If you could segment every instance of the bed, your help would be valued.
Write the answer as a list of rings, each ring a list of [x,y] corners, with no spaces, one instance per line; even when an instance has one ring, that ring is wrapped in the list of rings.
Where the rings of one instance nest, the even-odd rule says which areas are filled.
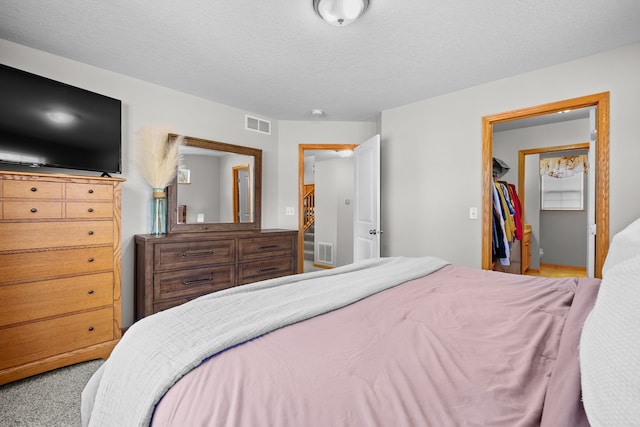
[[[554,279],[516,275],[457,266],[435,257],[395,257],[370,260],[331,270],[275,279],[214,293],[144,319],[134,324],[85,388],[82,397],[82,418],[84,426],[182,426],[186,425],[239,426],[589,426],[597,417],[599,394],[600,371],[581,376],[580,357],[602,370],[607,355],[593,357],[602,329],[595,307],[602,306],[598,293],[608,279]],[[617,263],[640,264],[638,256],[616,253],[617,235],[611,245]],[[589,402],[582,403],[584,380],[588,378]],[[581,337],[586,318],[590,331],[590,338]],[[617,270],[607,258],[606,271]],[[586,338],[588,353],[579,345]],[[608,400],[599,406],[611,407]]]

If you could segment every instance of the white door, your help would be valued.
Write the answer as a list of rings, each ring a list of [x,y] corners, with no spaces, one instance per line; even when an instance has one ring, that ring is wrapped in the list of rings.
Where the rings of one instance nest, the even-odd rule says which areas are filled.
[[[595,157],[596,147],[596,108],[589,109],[589,133],[590,147],[588,153],[588,160],[589,168],[587,176],[587,256],[587,277],[594,278],[595,248],[596,231],[595,212],[595,189],[596,161]]]
[[[377,135],[355,148],[354,153],[355,184],[354,229],[354,262],[365,259],[380,257],[380,239],[381,235],[380,224],[380,136]]]

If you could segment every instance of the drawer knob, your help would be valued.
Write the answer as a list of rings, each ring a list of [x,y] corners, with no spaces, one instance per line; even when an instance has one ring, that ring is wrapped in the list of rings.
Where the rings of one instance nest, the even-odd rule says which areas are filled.
[[[93,189],[89,189],[88,192],[90,194],[91,194],[95,191]]]
[[[95,210],[93,208],[89,208],[88,211],[90,213],[91,213]]]
[[[88,262],[94,262],[94,258],[92,257],[88,259]]]
[[[89,330],[90,332],[94,330],[94,328],[95,327],[91,326],[88,328],[88,332]]]
[[[37,208],[31,208],[31,210],[29,210],[33,213],[36,213],[37,212]]]
[[[92,289],[88,291],[89,296],[90,295],[94,294],[94,289],[93,291]]]
[[[30,190],[33,192],[36,192],[37,190],[37,188],[36,187],[32,187]]]
[[[275,271],[279,269],[276,267],[268,267],[270,268],[258,269],[257,271],[258,273],[262,273],[266,272]]]
[[[93,235],[94,233],[95,232],[91,230],[87,233],[90,235]]]

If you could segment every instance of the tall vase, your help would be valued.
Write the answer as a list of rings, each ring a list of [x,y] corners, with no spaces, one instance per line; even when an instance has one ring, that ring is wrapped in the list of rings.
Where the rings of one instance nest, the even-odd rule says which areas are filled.
[[[151,210],[151,214],[152,228],[151,233],[157,235],[167,234],[167,199],[165,189],[161,188],[153,188],[153,194]]]

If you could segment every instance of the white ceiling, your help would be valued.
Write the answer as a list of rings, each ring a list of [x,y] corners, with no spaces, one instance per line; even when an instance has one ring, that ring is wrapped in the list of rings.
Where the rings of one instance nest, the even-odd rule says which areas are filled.
[[[361,19],[346,27],[333,27],[323,22],[313,11],[312,0],[72,0],[58,1],[26,0],[0,0],[0,38],[195,95],[273,119],[312,120],[311,110],[318,108],[327,112],[321,120],[373,121],[384,110],[640,41],[640,0],[371,0],[369,9]]]

